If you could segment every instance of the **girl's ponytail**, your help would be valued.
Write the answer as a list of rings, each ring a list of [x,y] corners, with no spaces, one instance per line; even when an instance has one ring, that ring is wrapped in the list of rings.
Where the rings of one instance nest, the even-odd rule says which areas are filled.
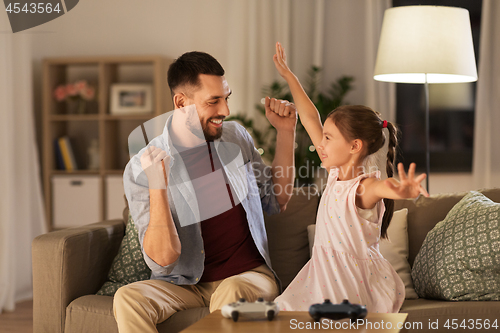
[[[387,138],[384,132],[387,127],[389,136],[386,170],[388,177],[393,177],[394,173],[394,166],[396,154],[396,149],[398,141],[398,130],[395,124],[382,120],[379,113],[365,106],[357,105],[345,105],[337,108],[330,113],[327,119],[331,119],[337,127],[345,139],[348,141],[356,139],[361,139],[365,145],[366,149],[366,154],[363,158],[372,155],[384,147]],[[387,238],[387,230],[393,215],[394,209],[394,201],[389,199],[384,199],[385,211],[381,226],[381,238]]]
[[[386,168],[387,178],[393,177],[394,173],[394,166],[396,154],[396,149],[398,142],[397,135],[398,137],[398,130],[396,126],[390,122],[387,122],[387,128],[389,132],[389,137],[387,159]],[[394,211],[394,200],[390,199],[383,199],[385,207],[385,212],[382,220],[381,233],[381,238],[387,238],[387,230],[393,215]]]

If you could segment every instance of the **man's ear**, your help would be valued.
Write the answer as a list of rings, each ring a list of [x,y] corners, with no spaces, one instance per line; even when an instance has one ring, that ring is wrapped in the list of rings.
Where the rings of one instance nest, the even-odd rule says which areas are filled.
[[[187,105],[187,98],[185,94],[183,93],[176,93],[173,98],[174,108],[176,109],[184,107]]]
[[[362,140],[358,139],[356,139],[352,141],[351,148],[351,154],[355,154],[361,152],[363,148],[363,144]]]

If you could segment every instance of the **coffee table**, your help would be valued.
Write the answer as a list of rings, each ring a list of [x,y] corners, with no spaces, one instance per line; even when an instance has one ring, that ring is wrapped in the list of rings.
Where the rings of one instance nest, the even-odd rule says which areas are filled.
[[[302,330],[307,330],[313,332],[324,332],[328,330],[337,330],[343,332],[374,332],[381,333],[386,332],[397,333],[401,330],[397,327],[404,325],[407,315],[406,313],[387,313],[383,314],[373,313],[369,313],[365,319],[365,323],[352,327],[349,319],[337,321],[331,321],[328,319],[323,319],[314,326],[315,323],[308,312],[288,311],[281,311],[271,322],[266,319],[252,320],[241,318],[236,322],[231,319],[225,318],[221,315],[221,311],[219,310],[206,316],[202,319],[182,331],[182,333],[195,333],[228,332],[235,333],[268,333],[296,332]]]

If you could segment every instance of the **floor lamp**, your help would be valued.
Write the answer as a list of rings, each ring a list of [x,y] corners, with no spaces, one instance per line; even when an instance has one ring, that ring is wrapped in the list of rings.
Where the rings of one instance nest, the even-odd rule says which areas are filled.
[[[402,6],[385,10],[374,74],[374,79],[378,81],[406,83],[420,83],[425,85],[425,102],[426,168],[426,187],[429,192],[430,157],[429,138],[429,102],[428,83],[448,83],[473,82],[477,80],[477,75],[470,22],[468,10],[462,8],[438,6]]]

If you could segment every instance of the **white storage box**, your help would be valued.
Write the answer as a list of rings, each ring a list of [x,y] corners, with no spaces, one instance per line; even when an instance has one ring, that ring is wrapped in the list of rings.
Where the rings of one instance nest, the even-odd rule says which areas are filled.
[[[123,176],[119,175],[114,175],[112,176],[107,176],[105,180],[106,186],[106,220],[112,219],[123,218],[123,211],[125,207],[124,190],[123,180]]]
[[[53,224],[54,228],[62,228],[86,225],[87,224],[98,222],[101,220],[100,207],[101,198],[100,177],[96,175],[74,176],[58,175],[52,177],[53,199]]]

